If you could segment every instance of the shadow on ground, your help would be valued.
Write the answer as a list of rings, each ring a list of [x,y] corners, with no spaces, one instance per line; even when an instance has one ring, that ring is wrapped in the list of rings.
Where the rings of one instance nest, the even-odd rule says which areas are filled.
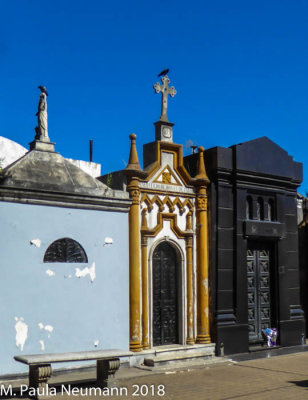
[[[289,381],[289,383],[291,383],[297,386],[305,388],[308,388],[308,380],[304,380],[300,381]]]

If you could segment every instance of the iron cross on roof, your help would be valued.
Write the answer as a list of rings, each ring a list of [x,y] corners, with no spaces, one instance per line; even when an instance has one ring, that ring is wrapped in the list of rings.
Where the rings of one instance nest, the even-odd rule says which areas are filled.
[[[154,86],[155,92],[157,93],[161,92],[162,93],[161,112],[160,120],[163,121],[168,122],[167,113],[167,104],[168,94],[172,97],[174,97],[177,92],[173,86],[171,87],[167,87],[170,82],[170,81],[167,75],[166,75],[161,78],[162,84],[162,86],[158,81]]]

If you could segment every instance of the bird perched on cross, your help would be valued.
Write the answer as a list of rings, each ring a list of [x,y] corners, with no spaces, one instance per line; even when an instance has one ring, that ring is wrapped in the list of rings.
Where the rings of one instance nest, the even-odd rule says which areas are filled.
[[[159,73],[158,76],[159,77],[166,75],[169,71],[169,69],[165,69]]]

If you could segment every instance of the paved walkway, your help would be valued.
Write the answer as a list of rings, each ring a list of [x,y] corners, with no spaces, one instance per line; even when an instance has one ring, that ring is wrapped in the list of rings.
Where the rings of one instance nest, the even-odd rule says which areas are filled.
[[[88,386],[77,387],[69,396],[64,390],[51,397],[56,400],[72,398],[85,400],[90,398],[111,399],[127,399],[200,400],[291,400],[308,400],[308,351],[305,352],[237,362],[227,362],[206,367],[187,370],[171,371],[160,374],[156,374],[133,369],[129,374],[121,374],[118,392],[114,391],[113,396],[104,393],[94,393],[94,387]],[[16,394],[10,398],[18,399],[20,395]],[[146,395],[147,391],[151,395]]]
[[[131,388],[134,383],[148,385],[154,384],[157,389],[159,385],[164,385],[166,394],[163,398],[165,400],[177,399],[186,400],[259,400],[290,399],[304,400],[308,400],[308,352],[296,354],[236,363],[230,363],[222,364],[201,369],[197,369],[170,374],[141,377],[137,380],[133,379],[122,381],[119,386],[125,386],[129,388],[131,394]],[[133,399],[137,397],[127,396],[126,399]],[[157,395],[153,398],[158,399]]]

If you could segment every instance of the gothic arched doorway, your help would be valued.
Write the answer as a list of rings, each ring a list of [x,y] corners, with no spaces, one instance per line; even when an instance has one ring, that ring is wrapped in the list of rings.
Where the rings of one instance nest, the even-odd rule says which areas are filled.
[[[161,242],[156,248],[153,254],[153,346],[172,344],[175,344],[179,342],[178,293],[178,286],[179,264],[177,254],[174,248],[167,242]]]

